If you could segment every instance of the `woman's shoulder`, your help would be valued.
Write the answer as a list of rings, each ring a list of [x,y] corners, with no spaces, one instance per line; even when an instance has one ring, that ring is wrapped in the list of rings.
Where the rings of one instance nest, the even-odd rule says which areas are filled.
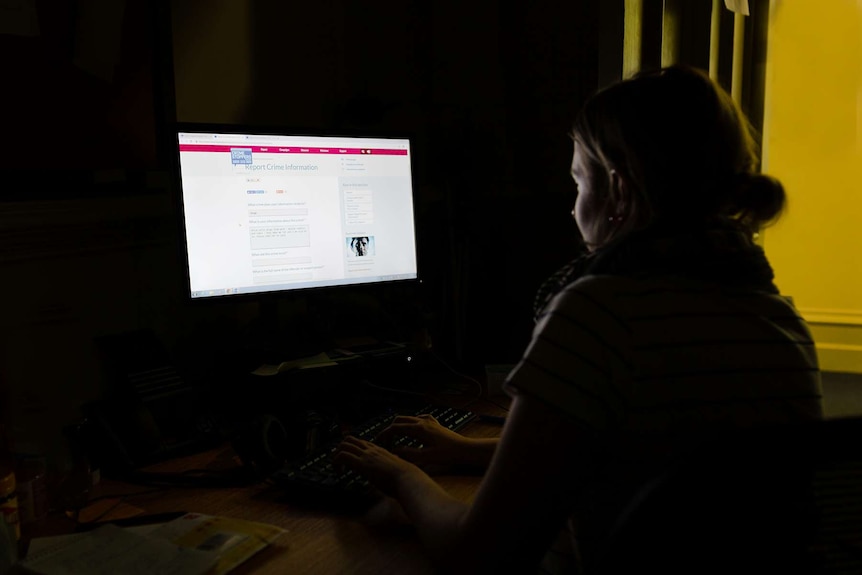
[[[567,285],[558,296],[558,305],[579,305],[574,302],[589,302],[611,309],[651,310],[656,311],[665,308],[696,308],[705,309],[714,307],[718,309],[743,308],[767,315],[798,316],[790,298],[765,291],[738,288],[692,278],[677,276],[651,276],[639,277],[612,275],[587,275]]]
[[[712,292],[716,289],[714,285],[688,278],[676,276],[637,276],[593,274],[586,275],[567,285],[563,292],[570,292],[590,294],[605,299],[615,299],[620,297],[633,296],[644,294],[653,294],[687,292]]]

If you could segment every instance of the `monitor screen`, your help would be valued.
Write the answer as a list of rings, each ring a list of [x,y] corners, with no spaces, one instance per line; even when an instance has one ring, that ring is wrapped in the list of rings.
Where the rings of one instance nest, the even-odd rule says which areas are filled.
[[[205,298],[311,288],[416,279],[417,270],[410,140],[403,138],[320,136],[244,129],[228,131],[180,126],[177,131],[180,185],[190,297]]]

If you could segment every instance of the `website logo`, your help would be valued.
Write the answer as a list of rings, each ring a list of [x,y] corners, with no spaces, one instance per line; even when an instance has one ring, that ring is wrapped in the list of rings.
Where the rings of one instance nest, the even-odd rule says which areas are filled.
[[[243,164],[252,165],[252,148],[231,148],[231,160],[233,165]]]

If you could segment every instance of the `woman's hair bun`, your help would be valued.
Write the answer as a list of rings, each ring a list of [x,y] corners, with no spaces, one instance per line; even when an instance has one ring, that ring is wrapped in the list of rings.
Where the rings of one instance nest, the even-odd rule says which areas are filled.
[[[730,199],[731,203],[729,212],[748,228],[754,231],[773,222],[781,215],[786,203],[786,195],[783,185],[776,179],[768,175],[760,173],[747,172],[739,174],[734,177],[734,190]]]

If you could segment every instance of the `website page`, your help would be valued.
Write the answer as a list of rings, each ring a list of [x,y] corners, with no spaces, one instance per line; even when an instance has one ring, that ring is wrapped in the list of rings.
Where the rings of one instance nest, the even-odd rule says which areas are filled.
[[[179,132],[178,136],[182,191],[191,294],[194,298],[416,278],[416,256],[409,140],[404,139],[336,138]]]

